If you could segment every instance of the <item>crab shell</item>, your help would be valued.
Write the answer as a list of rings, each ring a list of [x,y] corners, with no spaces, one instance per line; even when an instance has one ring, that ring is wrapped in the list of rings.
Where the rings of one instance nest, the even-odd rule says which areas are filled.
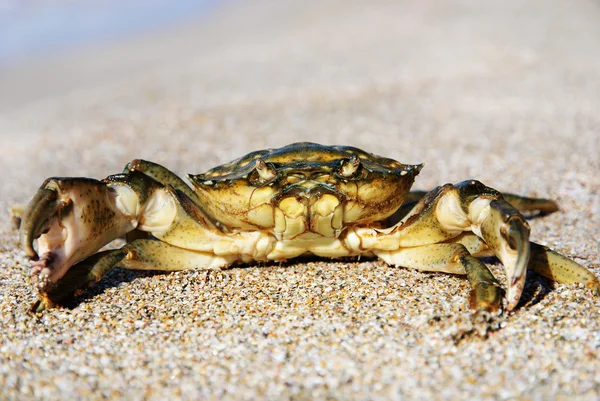
[[[206,212],[228,229],[249,230],[268,229],[288,240],[302,233],[311,232],[328,238],[336,237],[346,224],[366,224],[385,220],[400,207],[422,165],[406,165],[391,159],[377,156],[350,146],[325,146],[307,142],[293,144],[282,148],[256,151],[229,163],[213,168],[204,174],[188,176]]]

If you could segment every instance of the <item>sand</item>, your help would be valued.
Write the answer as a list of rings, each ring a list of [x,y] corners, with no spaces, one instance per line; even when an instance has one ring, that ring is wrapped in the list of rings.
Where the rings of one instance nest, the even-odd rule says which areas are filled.
[[[426,163],[414,187],[424,189],[473,177],[500,190],[557,199],[560,212],[531,220],[532,239],[562,252],[600,276],[600,156],[600,10],[594,2],[529,1],[485,2],[469,0],[448,2],[381,2],[365,7],[362,2],[295,2],[228,4],[171,30],[38,60],[0,71],[0,214],[0,399],[163,399],[169,397],[192,399],[597,399],[600,393],[600,301],[580,286],[558,285],[530,273],[519,308],[502,319],[500,329],[483,337],[474,332],[468,308],[469,284],[464,277],[391,268],[375,260],[298,260],[282,264],[253,265],[220,272],[193,271],[162,274],[115,270],[71,306],[32,317],[26,311],[36,295],[28,275],[30,263],[18,246],[7,210],[13,203],[26,202],[47,176],[88,176],[100,178],[119,171],[133,158],[151,159],[181,174],[199,173],[253,150],[307,140],[330,144],[349,144],[408,163]],[[502,267],[489,259],[495,275],[504,283]]]

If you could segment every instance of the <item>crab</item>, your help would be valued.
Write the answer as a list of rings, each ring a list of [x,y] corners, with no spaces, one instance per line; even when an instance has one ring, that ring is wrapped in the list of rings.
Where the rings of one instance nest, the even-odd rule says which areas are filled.
[[[466,275],[471,286],[470,308],[476,312],[500,314],[517,306],[524,286],[527,268],[560,283],[582,283],[598,296],[600,283],[592,272],[557,252],[529,241],[530,227],[521,212],[551,213],[558,209],[554,201],[501,193],[474,180],[440,186],[427,193],[409,190],[423,165],[407,165],[348,146],[327,146],[304,142],[277,148],[257,151],[198,175],[188,175],[191,187],[168,169],[149,161],[135,160],[127,164],[123,173],[110,176],[101,181],[88,178],[50,178],[45,181],[24,211],[20,231],[22,249],[33,259],[31,274],[39,295],[31,310],[37,312],[62,304],[98,281],[112,268],[170,271],[192,269],[224,269],[239,263],[285,260],[308,254],[329,258],[364,256],[376,257],[391,265],[427,271]],[[506,271],[506,296],[498,281],[479,257],[493,255],[501,261]],[[128,243],[119,249],[99,251],[105,245],[124,235]]]

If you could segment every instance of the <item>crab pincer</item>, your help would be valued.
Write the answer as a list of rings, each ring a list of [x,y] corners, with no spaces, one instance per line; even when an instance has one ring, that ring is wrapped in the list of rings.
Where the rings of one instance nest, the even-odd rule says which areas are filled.
[[[49,227],[50,219],[57,212],[57,205],[58,193],[54,190],[46,188],[47,180],[38,191],[28,205],[21,218],[20,240],[22,248],[29,257],[35,260],[40,259],[33,246],[33,241],[42,234],[48,231]]]
[[[529,240],[530,228],[524,217],[515,207],[505,200],[499,192],[476,181],[471,180],[462,182],[456,185],[459,190],[459,197],[467,212],[470,229],[478,236],[484,240],[487,245],[501,261],[505,268],[507,279],[507,307],[510,311],[517,306],[523,290],[530,256],[530,244]]]
[[[46,292],[77,262],[94,253],[107,243],[132,229],[132,223],[119,211],[115,202],[117,194],[102,181],[86,178],[50,178],[45,181],[25,210],[20,227],[20,239],[22,248],[33,260],[31,274],[40,292]],[[37,240],[37,252],[34,246],[34,240]]]

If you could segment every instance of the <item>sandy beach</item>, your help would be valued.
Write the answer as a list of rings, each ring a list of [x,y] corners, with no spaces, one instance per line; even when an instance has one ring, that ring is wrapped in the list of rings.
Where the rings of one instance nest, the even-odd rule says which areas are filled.
[[[485,2],[468,0],[445,2],[388,2],[328,1],[228,3],[175,27],[42,58],[0,69],[0,305],[0,399],[367,399],[596,400],[600,395],[600,301],[582,286],[558,285],[530,272],[519,307],[501,320],[501,327],[486,338],[474,333],[469,310],[469,284],[465,277],[392,268],[381,261],[305,259],[218,271],[138,272],[115,269],[70,307],[50,310],[34,318],[26,312],[37,295],[29,279],[30,262],[19,248],[8,210],[14,203],[26,203],[48,176],[86,176],[100,178],[120,172],[128,161],[141,157],[161,164],[180,174],[199,173],[252,151],[300,141],[351,145],[407,163],[426,163],[413,188],[425,190],[441,184],[475,178],[499,190],[558,200],[560,212],[530,220],[533,241],[552,247],[600,275],[600,7],[594,2],[529,1]],[[502,266],[490,258],[493,273],[505,284]]]

